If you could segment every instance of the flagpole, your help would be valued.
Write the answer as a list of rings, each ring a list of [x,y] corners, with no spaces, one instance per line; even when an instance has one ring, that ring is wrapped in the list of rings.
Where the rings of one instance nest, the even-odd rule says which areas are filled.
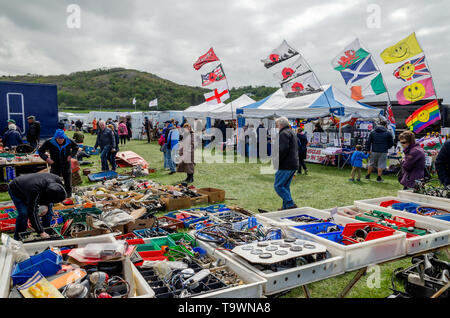
[[[439,100],[438,96],[434,82],[433,77],[431,72],[431,68],[429,66],[428,59],[427,59],[424,51],[422,46],[416,36],[416,40],[422,50],[423,54],[425,58],[425,62],[428,69],[430,73],[430,76],[433,87],[435,94],[436,99],[438,102],[439,105]]]

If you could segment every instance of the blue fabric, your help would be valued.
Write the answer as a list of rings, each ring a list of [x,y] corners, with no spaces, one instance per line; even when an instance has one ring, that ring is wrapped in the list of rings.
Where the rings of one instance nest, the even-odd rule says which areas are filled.
[[[355,151],[352,155],[351,159],[350,160],[350,164],[354,167],[362,168],[363,167],[362,163],[363,159],[366,159],[370,156],[367,154],[362,153],[364,152],[359,151]]]
[[[168,142],[168,149],[171,150],[172,150],[177,147],[177,145],[179,141],[179,134],[178,129],[171,129],[168,136],[168,140],[170,140],[170,142]]]
[[[13,147],[17,146],[23,143],[21,135],[18,131],[14,130],[8,130],[4,135],[3,139],[4,147],[10,148]]]
[[[290,189],[290,184],[295,174],[296,170],[278,170],[275,175],[275,179],[274,186],[276,193],[282,198],[283,202],[282,208],[285,209],[291,208],[295,204],[291,196]]]
[[[171,171],[172,172],[176,172],[176,170],[175,163],[173,159],[173,154],[174,156],[175,152],[170,150],[167,150],[167,161],[168,167]]]
[[[102,171],[109,171],[108,160],[110,157],[111,147],[109,146],[105,146],[101,151],[100,158],[101,156],[101,163]]]
[[[57,138],[62,139],[66,139],[66,137],[65,132],[61,129],[57,129],[54,135],[55,140]]]
[[[169,168],[168,157],[167,153],[168,153],[167,147],[166,146],[163,152],[164,158],[164,169],[165,169]]]
[[[26,204],[21,200],[17,197],[13,195],[11,191],[8,188],[8,192],[10,197],[14,204],[18,213],[16,220],[16,224],[14,236],[14,240],[20,240],[19,233],[26,232],[28,225],[28,208]],[[48,204],[48,211],[46,215],[42,217],[42,224],[43,228],[50,227],[51,220],[53,215],[52,204]]]
[[[117,152],[114,152],[110,151],[110,155],[108,159],[109,163],[110,161],[111,166],[111,170],[114,171],[116,170],[117,166],[115,156],[116,158]]]

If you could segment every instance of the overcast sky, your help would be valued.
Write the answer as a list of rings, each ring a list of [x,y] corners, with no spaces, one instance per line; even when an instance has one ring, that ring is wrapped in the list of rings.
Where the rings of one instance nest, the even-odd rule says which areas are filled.
[[[63,74],[103,67],[125,67],[150,72],[177,83],[200,86],[200,73],[205,73],[212,68],[208,65],[196,72],[191,65],[212,46],[222,62],[231,86],[258,85],[278,86],[270,70],[266,70],[260,60],[266,56],[285,39],[305,57],[323,84],[331,83],[344,90],[344,84],[341,75],[332,69],[331,61],[341,49],[358,37],[374,56],[383,74],[393,99],[403,83],[392,76],[393,66],[384,64],[379,55],[383,49],[397,42],[415,31],[428,60],[439,96],[450,102],[450,77],[448,64],[450,55],[450,24],[448,16],[450,9],[450,1],[440,0],[425,1],[413,0],[378,1],[334,0],[309,1],[297,0],[125,0],[77,0],[26,0],[14,1],[0,0],[0,75],[13,75],[30,73],[47,75],[54,74]],[[68,17],[74,17],[67,10],[69,4],[77,4],[81,9],[80,28],[68,28]],[[376,18],[379,11],[379,19],[378,26]],[[370,6],[376,3],[379,7]]]

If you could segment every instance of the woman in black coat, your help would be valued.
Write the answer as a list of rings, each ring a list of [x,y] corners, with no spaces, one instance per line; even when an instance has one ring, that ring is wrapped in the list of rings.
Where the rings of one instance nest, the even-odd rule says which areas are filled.
[[[305,162],[305,160],[307,156],[307,150],[308,142],[307,138],[306,133],[303,132],[304,128],[298,128],[297,131],[298,150],[299,156],[299,163],[298,174],[301,174],[302,166],[305,173],[306,176],[307,174],[307,168]]]

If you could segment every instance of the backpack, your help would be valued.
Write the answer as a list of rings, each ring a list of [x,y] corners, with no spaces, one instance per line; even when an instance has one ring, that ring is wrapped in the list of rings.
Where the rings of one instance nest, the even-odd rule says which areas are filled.
[[[158,144],[161,146],[165,144],[165,136],[163,135],[161,135],[158,141]]]
[[[123,125],[119,126],[119,133],[122,134],[123,134],[125,130],[124,129]]]

